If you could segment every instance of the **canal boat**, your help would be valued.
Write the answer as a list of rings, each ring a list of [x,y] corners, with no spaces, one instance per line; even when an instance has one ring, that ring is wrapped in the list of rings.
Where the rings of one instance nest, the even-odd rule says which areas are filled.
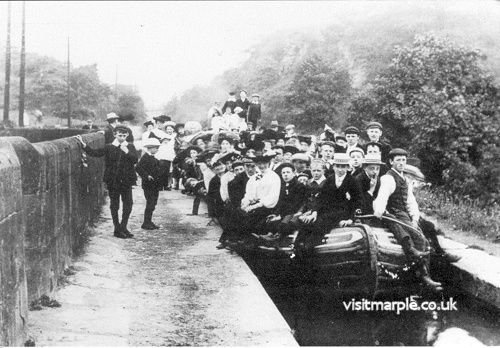
[[[295,243],[298,231],[286,237],[274,246],[256,245],[250,253],[246,252],[245,257],[256,273],[261,277],[281,283],[294,284],[305,282],[312,284],[323,290],[341,295],[360,294],[368,298],[372,298],[388,293],[403,292],[416,281],[413,275],[413,264],[408,263],[402,248],[397,242],[394,236],[388,229],[372,224],[369,220],[358,223],[345,227],[332,229],[325,232],[321,241],[308,250],[302,250]]]

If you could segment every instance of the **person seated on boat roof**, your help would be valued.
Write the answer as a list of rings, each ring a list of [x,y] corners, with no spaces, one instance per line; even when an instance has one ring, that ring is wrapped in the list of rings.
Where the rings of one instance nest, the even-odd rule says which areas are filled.
[[[409,182],[404,175],[404,171],[408,154],[405,150],[397,148],[390,151],[389,156],[391,168],[386,174],[381,177],[381,183],[378,195],[373,204],[374,215],[380,219],[384,215],[397,221],[391,221],[384,218],[384,223],[393,234],[403,250],[409,261],[417,264],[417,272],[424,284],[434,291],[442,291],[441,283],[432,280],[429,273],[429,265],[430,261],[429,252],[429,243],[423,234],[418,225],[420,214],[418,205],[412,191]]]
[[[335,174],[327,178],[317,197],[312,205],[310,212],[305,213],[298,218],[304,223],[303,228],[299,234],[300,242],[305,244],[306,247],[313,247],[319,243],[325,233],[327,233],[333,228],[346,226],[353,223],[354,213],[361,214],[362,200],[360,189],[357,183],[353,177],[347,173],[350,159],[348,155],[344,153],[334,154],[334,168]]]
[[[270,169],[270,162],[274,155],[271,151],[265,154],[259,152],[254,159],[254,161],[261,172],[252,176],[248,181],[246,186],[245,195],[241,202],[241,208],[244,213],[241,223],[241,227],[244,233],[248,238],[253,233],[257,233],[263,229],[268,215],[272,214],[273,210],[277,204],[279,199],[281,183],[280,176]]]
[[[453,255],[445,251],[440,244],[438,237],[439,234],[443,234],[441,230],[437,227],[435,222],[431,221],[430,217],[427,216],[421,211],[418,224],[423,233],[428,240],[434,252],[431,257],[438,257],[447,262],[457,262],[462,258],[457,255]],[[409,181],[412,189],[416,188],[425,183],[425,177],[421,171],[417,167],[407,164],[404,169],[404,175]]]
[[[373,201],[377,196],[380,186],[380,171],[382,166],[385,166],[381,160],[381,154],[367,154],[364,160],[363,167],[362,165],[363,171],[355,176],[356,181],[361,189],[361,194],[363,198],[363,202],[362,213],[369,215],[373,214]]]
[[[269,232],[267,236],[261,238],[267,241],[277,241],[286,236],[292,233],[297,229],[298,223],[298,218],[301,214],[300,209],[306,201],[308,197],[308,188],[304,185],[300,183],[294,173],[294,166],[289,163],[282,163],[276,171],[281,174],[281,184],[279,200],[272,214],[268,215],[266,219],[266,227],[264,231]],[[256,235],[258,238],[262,236]]]

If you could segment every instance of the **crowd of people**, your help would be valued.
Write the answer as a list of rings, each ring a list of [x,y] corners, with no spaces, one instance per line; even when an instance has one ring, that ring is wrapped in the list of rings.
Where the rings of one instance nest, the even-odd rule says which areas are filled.
[[[370,224],[388,227],[402,247],[408,260],[418,265],[417,272],[424,284],[435,290],[441,290],[441,283],[433,281],[429,274],[430,250],[450,263],[458,259],[446,253],[439,244],[435,225],[423,218],[413,192],[413,187],[425,179],[417,167],[407,164],[408,154],[404,149],[394,148],[382,140],[383,128],[379,122],[370,122],[366,128],[367,142],[362,143],[360,130],[353,126],[346,127],[343,132],[335,131],[327,125],[319,137],[299,134],[291,123],[283,127],[276,121],[272,121],[269,128],[259,127],[260,107],[258,119],[250,112],[252,104],[258,104],[258,96],[254,95],[252,103],[246,100],[246,92],[241,90],[240,99],[235,100],[233,93],[224,105],[222,115],[215,105],[209,111],[212,129],[194,134],[186,134],[183,124],[173,122],[169,116],[161,115],[145,123],[142,138],[142,157],[137,151],[129,128],[121,124],[118,116],[112,113],[107,116],[109,126],[105,131],[106,145],[100,149],[92,149],[77,135],[86,153],[92,156],[105,156],[106,165],[104,179],[108,189],[115,236],[121,238],[134,237],[126,227],[132,206],[132,186],[136,184],[136,173],[140,175],[146,203],[142,229],[151,230],[159,228],[151,219],[161,191],[181,189],[183,194],[205,199],[210,219],[221,226],[222,232],[217,249],[228,248],[248,243],[278,248],[282,239],[299,230],[294,247],[306,251],[321,243],[323,236],[333,228],[348,226],[354,223],[360,216],[371,217]],[[121,222],[118,213],[120,197],[123,203]],[[248,103],[245,110],[241,105],[244,98]]]

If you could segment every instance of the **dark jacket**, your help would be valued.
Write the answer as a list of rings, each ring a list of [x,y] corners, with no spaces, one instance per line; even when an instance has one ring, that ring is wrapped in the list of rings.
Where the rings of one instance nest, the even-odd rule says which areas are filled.
[[[240,107],[244,110],[238,114],[240,118],[246,118],[247,116],[248,110],[250,103],[251,102],[247,99],[244,100],[244,101],[240,98],[236,100],[236,107]]]
[[[84,147],[84,151],[91,156],[98,157],[104,156],[105,166],[103,180],[107,185],[109,189],[127,188],[136,184],[137,177],[135,172],[134,165],[138,160],[138,154],[133,144],[130,143],[127,145],[128,153],[123,152],[120,148],[111,144],[106,144],[102,149],[93,149],[88,146]]]
[[[234,110],[236,106],[236,101],[234,100],[226,100],[226,101],[223,106],[221,111],[223,112],[221,113],[225,113],[226,108],[229,107],[230,107],[231,111],[231,113],[234,113]]]
[[[365,214],[373,214],[373,202],[377,197],[380,186],[380,175],[377,179],[377,183],[373,192],[373,196],[368,192],[370,188],[370,179],[363,169],[363,172],[357,175],[355,178],[361,190],[361,194],[363,198],[363,202],[362,213]]]
[[[105,129],[104,132],[105,140],[105,144],[108,144],[113,142],[115,138],[114,135],[113,130],[114,128],[110,125],[108,124]],[[132,143],[134,142],[134,138],[131,129],[127,127],[128,129],[129,134],[126,139],[126,140],[128,143]]]
[[[241,201],[244,197],[246,192],[246,186],[249,178],[246,172],[244,172],[237,175],[233,180],[229,182],[228,187],[228,191],[230,203],[233,207],[238,208],[241,206]]]
[[[279,200],[275,208],[275,213],[283,217],[287,215],[292,215],[298,212],[307,200],[309,195],[308,194],[308,188],[304,185],[298,183],[297,178],[293,178],[288,184],[283,181],[282,180]]]
[[[153,156],[146,152],[141,158],[137,164],[135,168],[136,172],[138,173],[142,180],[142,188],[146,190],[150,190],[159,189],[159,178],[160,174],[159,161]],[[148,180],[148,176],[153,177],[153,180]]]
[[[253,123],[255,124],[261,117],[261,104],[257,103],[258,104],[252,103],[251,102],[248,108],[248,121]]]
[[[351,175],[347,174],[339,188],[337,188],[335,183],[336,175],[333,175],[326,179],[324,184],[319,193],[318,198],[316,201],[315,208],[319,215],[341,212],[353,216],[356,210],[361,210],[363,205],[362,201],[361,192],[357,182]],[[346,194],[349,194],[350,198],[349,200]]]
[[[208,213],[210,217],[215,217],[217,218],[223,215],[224,208],[224,204],[221,197],[220,192],[221,182],[220,177],[217,175],[210,180],[207,195],[207,201]]]

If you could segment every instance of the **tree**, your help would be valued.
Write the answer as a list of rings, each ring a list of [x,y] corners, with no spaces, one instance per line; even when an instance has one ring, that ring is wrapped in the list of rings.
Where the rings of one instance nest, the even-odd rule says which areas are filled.
[[[412,44],[395,48],[394,56],[387,70],[375,79],[370,94],[375,103],[370,107],[378,112],[378,116],[391,140],[394,145],[405,147],[420,158],[423,172],[432,183],[446,186],[456,193],[478,197],[484,193],[483,189],[478,188],[479,173],[489,164],[486,160],[499,144],[500,110],[500,93],[492,75],[479,64],[482,57],[479,51],[457,45],[447,39],[431,34],[417,36]],[[494,189],[500,192],[500,185]]]
[[[342,126],[345,121],[345,111],[352,92],[349,72],[341,66],[332,64],[317,55],[313,55],[301,64],[296,74],[290,87],[290,93],[287,102],[291,117],[291,121],[302,129],[311,131],[321,129],[325,123],[333,124],[337,126]]]

